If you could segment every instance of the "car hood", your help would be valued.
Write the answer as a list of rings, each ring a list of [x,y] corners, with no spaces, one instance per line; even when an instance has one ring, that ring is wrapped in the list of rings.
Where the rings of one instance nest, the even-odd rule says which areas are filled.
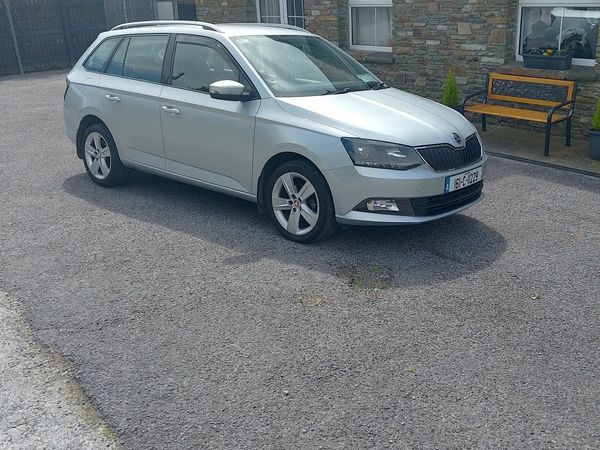
[[[379,140],[414,146],[419,146],[445,143],[458,146],[452,133],[458,133],[463,144],[467,137],[475,133],[475,127],[459,113],[436,102],[393,88],[388,89],[359,91],[350,93],[305,97],[278,98],[279,105],[288,113],[335,128],[350,135],[361,138]]]

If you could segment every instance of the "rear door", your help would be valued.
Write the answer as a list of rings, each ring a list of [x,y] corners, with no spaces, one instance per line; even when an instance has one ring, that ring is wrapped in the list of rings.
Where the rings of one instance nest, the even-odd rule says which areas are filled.
[[[169,34],[141,34],[127,37],[123,40],[100,78],[99,84],[106,122],[117,143],[121,156],[125,159],[158,168],[165,168],[165,156],[160,125],[160,117],[159,98],[163,88],[161,81],[165,54],[169,38]]]
[[[160,98],[162,125],[167,170],[192,178],[237,191],[251,192],[253,149],[255,119],[260,103],[259,99],[242,102],[213,99],[208,92],[209,84],[222,80],[234,80],[246,85],[246,89],[254,91],[253,87],[226,49],[215,40],[199,36],[177,35],[173,51],[172,72]]]

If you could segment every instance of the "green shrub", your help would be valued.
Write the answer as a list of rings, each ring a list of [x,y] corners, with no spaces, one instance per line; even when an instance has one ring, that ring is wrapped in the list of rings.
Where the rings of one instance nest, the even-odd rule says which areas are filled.
[[[600,100],[598,100],[596,104],[596,107],[595,112],[593,116],[592,123],[592,129],[595,131],[600,131]]]
[[[450,71],[447,75],[444,85],[441,103],[449,107],[455,108],[459,106],[459,90],[457,82],[454,74]]]

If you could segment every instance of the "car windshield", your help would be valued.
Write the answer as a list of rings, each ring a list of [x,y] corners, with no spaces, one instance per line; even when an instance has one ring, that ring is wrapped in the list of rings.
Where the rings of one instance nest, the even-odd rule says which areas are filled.
[[[386,87],[379,79],[356,61],[332,44],[317,36],[297,35],[266,35],[261,36],[243,36],[231,38],[236,45],[249,61],[276,97],[291,97],[339,94],[360,90],[379,89]]]

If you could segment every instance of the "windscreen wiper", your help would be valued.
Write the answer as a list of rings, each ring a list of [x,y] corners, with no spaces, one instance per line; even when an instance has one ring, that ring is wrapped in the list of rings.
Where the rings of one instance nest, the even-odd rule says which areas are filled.
[[[386,83],[382,82],[378,82],[369,89],[371,90],[377,90],[382,89],[389,88],[389,87]]]
[[[351,89],[347,87],[344,87],[346,88],[332,90],[328,90],[322,94],[320,95],[332,95],[350,93],[348,92],[356,91],[356,89]]]

